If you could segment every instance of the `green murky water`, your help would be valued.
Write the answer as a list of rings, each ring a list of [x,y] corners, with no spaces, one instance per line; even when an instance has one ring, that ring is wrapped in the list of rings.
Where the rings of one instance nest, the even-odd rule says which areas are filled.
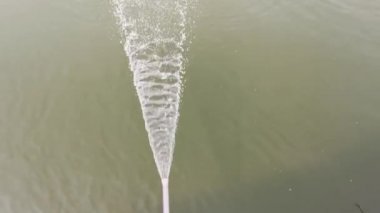
[[[380,131],[380,2],[347,0],[299,1],[254,0],[222,1],[199,1],[193,42],[189,53],[174,162],[171,177],[171,212],[240,213],[263,212],[315,213],[328,212],[361,213],[355,202],[366,212],[379,212],[380,183]],[[15,1],[5,0],[0,3],[0,212],[8,213],[97,212],[161,212],[161,186],[148,142],[140,108],[125,55],[110,4],[106,1],[72,0],[62,2],[41,0],[31,2],[26,0]]]

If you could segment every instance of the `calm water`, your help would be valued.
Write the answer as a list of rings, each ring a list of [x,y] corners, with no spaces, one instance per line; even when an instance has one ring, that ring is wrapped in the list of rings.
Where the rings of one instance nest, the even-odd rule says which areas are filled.
[[[380,1],[330,0],[315,1],[265,0],[209,0],[198,2],[198,16],[185,79],[186,86],[182,103],[175,155],[171,176],[171,206],[174,213],[249,213],[253,212],[274,213],[361,213],[355,202],[366,212],[380,212],[380,130]],[[2,0],[0,7],[0,213],[60,213],[110,212],[114,213],[161,212],[161,185],[149,145],[136,93],[132,83],[132,77],[109,2],[84,0],[53,1],[43,0]]]

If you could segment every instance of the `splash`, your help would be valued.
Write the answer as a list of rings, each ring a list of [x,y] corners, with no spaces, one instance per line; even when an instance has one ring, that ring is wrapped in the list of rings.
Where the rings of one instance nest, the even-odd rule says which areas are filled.
[[[135,85],[141,106],[146,128],[156,164],[162,181],[163,190],[164,212],[169,213],[169,195],[168,193],[169,175],[172,162],[175,143],[175,135],[179,114],[179,108],[181,95],[183,86],[182,79],[184,72],[184,67],[186,47],[188,44],[188,37],[187,35],[189,23],[188,14],[190,7],[190,0],[113,0],[114,9],[114,13],[118,20],[123,40],[124,49],[129,59],[130,68],[133,73]]]

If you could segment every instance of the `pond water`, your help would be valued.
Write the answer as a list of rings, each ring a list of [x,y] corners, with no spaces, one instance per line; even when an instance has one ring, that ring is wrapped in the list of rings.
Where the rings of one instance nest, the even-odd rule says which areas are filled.
[[[172,212],[243,213],[259,212],[272,213],[339,213],[379,212],[380,190],[380,94],[380,1],[330,0],[235,0],[208,0],[198,2],[196,23],[193,29],[194,38],[187,56],[188,62],[184,78],[185,86],[180,113],[170,187]],[[140,107],[126,55],[120,42],[120,36],[110,2],[97,0],[50,1],[46,0],[3,0],[0,5],[0,212],[8,213],[95,212],[129,213],[161,212],[161,184],[149,145]]]

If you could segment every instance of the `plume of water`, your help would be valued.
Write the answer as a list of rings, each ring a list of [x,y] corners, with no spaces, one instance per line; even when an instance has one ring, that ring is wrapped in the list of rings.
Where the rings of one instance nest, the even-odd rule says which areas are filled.
[[[149,141],[162,182],[163,192],[163,201],[164,213],[169,213],[169,196],[168,192],[169,176],[173,155],[175,143],[175,135],[179,113],[179,107],[182,89],[182,79],[184,68],[186,45],[187,40],[188,14],[190,0],[112,0],[114,7],[114,14],[118,20],[123,40],[124,49],[129,59],[130,68],[133,73],[135,85],[141,106]]]

